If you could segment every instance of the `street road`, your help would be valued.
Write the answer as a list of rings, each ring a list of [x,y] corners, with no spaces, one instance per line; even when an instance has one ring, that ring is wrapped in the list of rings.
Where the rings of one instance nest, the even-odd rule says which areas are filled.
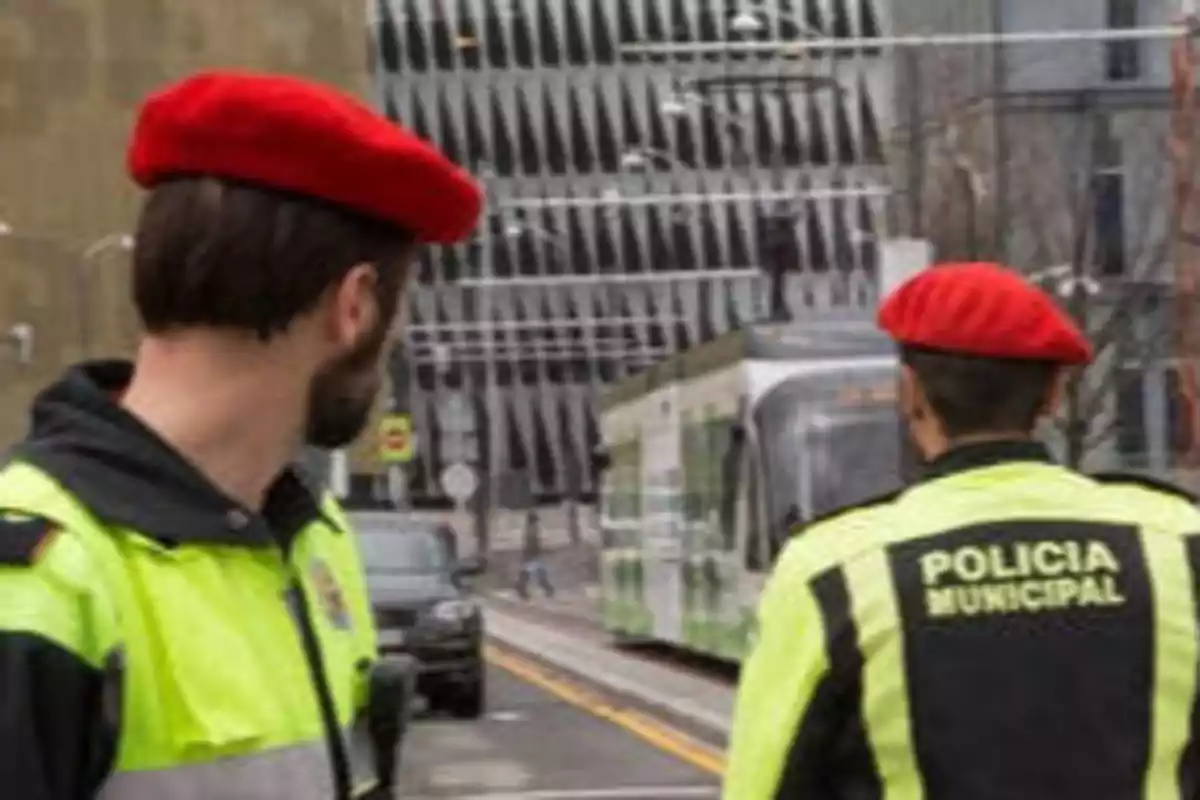
[[[718,797],[719,753],[643,713],[584,689],[509,653],[492,650],[489,672],[489,711],[485,719],[469,722],[421,716],[413,723],[405,749],[398,796],[409,800],[443,798],[466,800],[662,800]]]

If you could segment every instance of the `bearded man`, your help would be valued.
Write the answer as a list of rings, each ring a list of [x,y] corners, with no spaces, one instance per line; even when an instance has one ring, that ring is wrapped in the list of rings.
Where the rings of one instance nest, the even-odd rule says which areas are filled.
[[[370,706],[377,647],[357,549],[338,503],[314,490],[292,466],[304,446],[343,447],[361,432],[383,380],[385,356],[419,245],[459,241],[473,230],[483,203],[476,183],[432,147],[333,88],[287,77],[225,71],[197,74],[151,95],[140,110],[128,157],[130,175],[147,190],[133,252],[132,295],[145,332],[134,361],[80,364],[36,397],[30,432],[0,474],[0,784],[3,794],[28,800],[184,798],[347,800],[373,790],[360,724]]]

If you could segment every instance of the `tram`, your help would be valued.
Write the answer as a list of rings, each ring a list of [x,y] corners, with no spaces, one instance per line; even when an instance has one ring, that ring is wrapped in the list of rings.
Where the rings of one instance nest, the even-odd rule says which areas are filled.
[[[604,626],[620,642],[658,642],[723,660],[739,661],[745,652],[759,594],[775,558],[795,525],[842,506],[900,487],[911,459],[895,403],[897,361],[893,345],[875,329],[862,323],[835,322],[751,327],[678,354],[609,387],[601,399],[603,477],[600,504],[602,546],[601,591]]]

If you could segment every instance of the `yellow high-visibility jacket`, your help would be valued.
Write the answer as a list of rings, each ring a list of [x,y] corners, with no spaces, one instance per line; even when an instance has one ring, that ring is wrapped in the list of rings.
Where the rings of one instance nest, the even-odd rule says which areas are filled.
[[[1098,480],[1055,465],[1042,447],[1028,441],[965,446],[936,461],[928,478],[897,495],[839,513],[805,527],[785,547],[761,600],[754,646],[741,675],[724,787],[724,800],[832,800],[838,798],[1021,800],[1162,800],[1197,797],[1200,769],[1194,730],[1198,659],[1197,577],[1200,573],[1200,510],[1177,490],[1121,475]]]

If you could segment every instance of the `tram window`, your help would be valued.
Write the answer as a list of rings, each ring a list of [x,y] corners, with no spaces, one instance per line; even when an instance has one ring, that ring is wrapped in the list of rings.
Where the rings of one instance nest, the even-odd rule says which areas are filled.
[[[718,465],[719,507],[719,523],[721,530],[723,549],[728,552],[735,549],[737,540],[736,531],[736,506],[739,490],[740,460],[744,439],[740,438],[736,440],[729,436],[730,428],[728,424],[724,428],[724,444]]]
[[[769,532],[769,539],[768,543],[770,560],[772,564],[776,561],[784,546],[794,531],[802,523],[802,517],[799,507],[796,503],[791,503],[786,511]]]
[[[773,559],[768,539],[770,539],[768,526],[764,525],[761,500],[761,479],[759,466],[756,458],[746,458],[746,480],[742,489],[744,504],[744,520],[747,527],[745,562],[745,568],[751,572],[763,572],[769,567]]]
[[[694,419],[691,414],[685,414],[683,421],[683,474],[685,511],[683,516],[690,521],[702,521],[706,518],[705,487],[707,476],[706,453],[707,441],[703,424]]]

